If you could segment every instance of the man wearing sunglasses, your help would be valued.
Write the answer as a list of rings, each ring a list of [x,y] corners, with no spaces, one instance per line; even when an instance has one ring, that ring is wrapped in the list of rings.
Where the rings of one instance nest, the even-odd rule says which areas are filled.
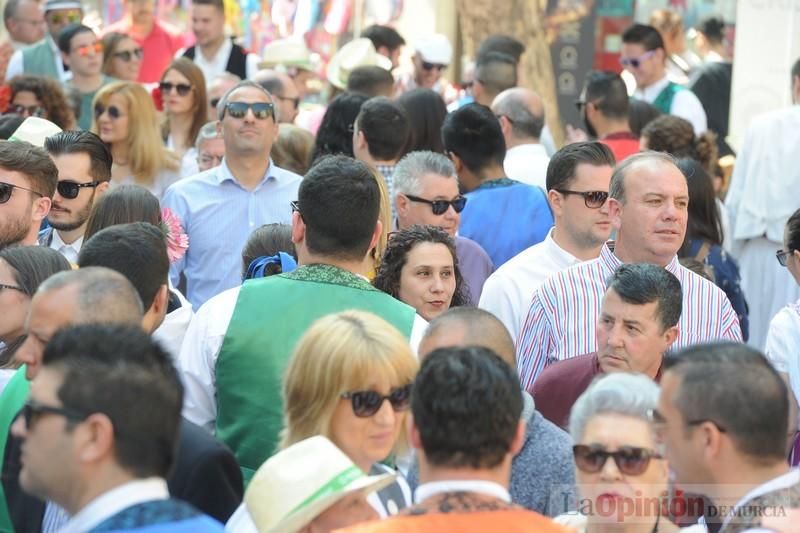
[[[668,80],[666,69],[666,54],[663,39],[654,27],[635,23],[624,32],[620,60],[621,66],[629,71],[636,80],[637,88],[633,96],[652,104],[664,113],[678,116],[690,121],[697,136],[707,130],[707,117],[700,101],[689,89]]]
[[[276,115],[279,122],[292,124],[298,115],[300,99],[297,89],[292,79],[286,73],[265,69],[257,72],[252,79],[260,84],[277,100],[276,104]]]
[[[616,160],[621,161],[631,155],[640,151],[640,138],[632,133],[629,124],[629,105],[630,101],[625,83],[618,73],[609,71],[591,71],[587,76],[584,88],[576,104],[578,111],[581,115],[587,132],[591,139],[599,140],[610,148]]]
[[[38,75],[52,78],[64,82],[70,77],[69,69],[63,64],[58,44],[58,38],[62,29],[71,24],[80,23],[83,17],[82,3],[77,0],[46,0],[44,4],[44,15],[47,28],[47,33],[43,41],[32,46],[16,51],[10,60],[6,72],[6,80],[22,74]]]
[[[415,88],[424,88],[431,89],[437,92],[448,102],[455,97],[456,91],[442,75],[451,62],[453,53],[451,43],[445,35],[437,33],[423,36],[414,42],[414,54],[412,58],[413,71],[400,76],[398,80],[397,95]]]
[[[455,241],[459,267],[470,291],[471,299],[473,303],[479,300],[484,283],[493,270],[491,259],[477,243],[465,237],[457,235],[461,213],[466,205],[467,200],[459,191],[458,182],[452,162],[445,155],[424,151],[408,153],[396,166],[394,176],[394,195],[393,202],[397,215],[397,229],[401,230],[414,225],[431,225],[439,227],[448,233]]]
[[[79,24],[75,24],[64,28],[59,36],[58,42],[62,59],[72,72],[72,77],[65,85],[67,89],[73,91],[79,95],[81,104],[78,119],[78,127],[83,130],[89,130],[91,126],[93,117],[93,110],[92,103],[95,95],[103,86],[113,81],[110,77],[104,75],[101,70],[103,62],[103,45],[90,27]]]
[[[603,298],[596,332],[598,352],[557,362],[545,369],[535,382],[532,393],[537,409],[554,424],[567,429],[571,409],[573,405],[598,375],[614,372],[642,373],[657,382],[661,379],[663,358],[679,335],[678,323],[682,308],[682,290],[678,279],[666,270],[654,265],[642,263],[619,266],[613,275]]]
[[[112,157],[107,146],[96,134],[86,131],[67,131],[48,137],[45,141],[45,148],[49,153],[58,170],[58,180],[52,206],[48,216],[49,227],[39,234],[39,245],[48,246],[58,251],[72,263],[76,264],[90,212],[95,203],[109,187],[111,176]]]

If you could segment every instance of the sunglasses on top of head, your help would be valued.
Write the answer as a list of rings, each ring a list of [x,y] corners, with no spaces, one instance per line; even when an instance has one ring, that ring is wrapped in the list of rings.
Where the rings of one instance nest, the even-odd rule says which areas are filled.
[[[463,196],[459,196],[452,200],[430,200],[410,195],[405,195],[411,202],[424,203],[429,204],[434,215],[441,215],[447,212],[447,211],[451,205],[457,214],[458,213],[462,212],[467,202],[467,198]]]
[[[238,119],[244,118],[249,110],[252,110],[253,114],[256,119],[266,119],[274,116],[274,104],[266,102],[246,103],[248,102],[228,102],[225,107],[226,113],[233,118]]]
[[[624,475],[637,476],[643,474],[647,469],[652,459],[662,459],[661,455],[655,451],[637,447],[621,447],[615,451],[609,451],[601,447],[585,445],[573,445],[574,460],[577,468],[586,473],[597,473],[601,471],[609,458],[613,459],[619,471]]]
[[[75,199],[79,194],[81,188],[95,188],[102,182],[98,181],[94,181],[86,183],[79,183],[68,180],[59,181],[57,185],[57,190],[60,196],[66,199]]]
[[[364,418],[372,416],[380,410],[385,400],[389,400],[394,411],[403,411],[408,409],[410,404],[411,384],[396,388],[391,390],[389,395],[384,396],[373,390],[346,392],[341,394],[341,399],[350,399],[352,405],[353,413],[358,417]]]
[[[14,189],[18,189],[27,191],[40,197],[43,197],[44,195],[38,192],[31,189],[27,188],[4,182],[0,182],[0,205],[8,202],[12,195]]]
[[[430,71],[434,69],[441,71],[446,69],[448,65],[442,64],[432,63],[424,61],[422,63],[423,70]]]
[[[179,96],[186,96],[192,89],[192,85],[180,83],[174,84],[170,82],[163,81],[158,84],[160,89],[163,94],[167,94],[171,93],[174,88]]]
[[[143,56],[143,48],[136,48],[131,50],[118,51],[113,54],[113,57],[117,58],[125,62],[128,62],[135,58],[136,59],[141,59]]]

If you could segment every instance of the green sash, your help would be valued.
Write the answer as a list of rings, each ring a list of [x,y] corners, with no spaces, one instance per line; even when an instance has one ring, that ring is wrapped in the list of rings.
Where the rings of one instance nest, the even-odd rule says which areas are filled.
[[[677,93],[685,89],[685,87],[669,81],[668,84],[659,94],[653,102],[652,105],[660,110],[663,114],[671,114],[671,109],[674,98]]]
[[[22,365],[12,377],[0,395],[0,467],[4,458],[8,435],[12,424],[28,397],[29,389],[29,382],[25,376],[26,365]],[[2,483],[0,483],[0,532],[13,532],[14,530],[8,510]]]
[[[415,315],[414,309],[371,286],[366,280],[336,267],[320,264],[304,266],[290,273],[250,280],[243,284],[215,366],[217,401],[216,435],[232,449],[242,470],[246,484],[265,460],[276,452],[280,431],[283,426],[282,379],[287,364],[298,340],[314,321],[326,315],[351,309],[365,310],[376,314],[395,326],[406,338],[410,337]]]

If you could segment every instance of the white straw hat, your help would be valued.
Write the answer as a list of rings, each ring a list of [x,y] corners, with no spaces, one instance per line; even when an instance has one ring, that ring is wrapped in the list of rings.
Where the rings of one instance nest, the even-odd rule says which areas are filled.
[[[422,60],[430,63],[448,65],[451,63],[453,50],[449,40],[444,34],[435,33],[423,37],[415,41],[414,46],[416,52],[418,52]]]
[[[37,117],[27,117],[7,140],[12,141],[21,141],[29,143],[40,148],[44,146],[45,139],[50,136],[60,133],[62,129],[53,123],[45,119]]]
[[[298,39],[280,39],[268,43],[264,48],[262,54],[262,60],[257,66],[262,69],[267,68],[275,68],[276,66],[293,67],[305,70],[313,70],[313,66],[311,58],[311,52],[303,41]]]
[[[349,42],[339,49],[329,62],[326,73],[329,83],[340,89],[345,89],[350,74],[355,68],[363,66],[378,66],[388,71],[392,70],[392,64],[390,59],[378,53],[370,40],[366,38],[359,38]]]
[[[244,497],[247,510],[260,533],[295,533],[332,505],[348,494],[360,491],[370,493],[379,490],[392,483],[396,477],[393,473],[369,477],[329,440],[322,436],[315,436],[297,443],[279,452],[262,464],[252,479]]]

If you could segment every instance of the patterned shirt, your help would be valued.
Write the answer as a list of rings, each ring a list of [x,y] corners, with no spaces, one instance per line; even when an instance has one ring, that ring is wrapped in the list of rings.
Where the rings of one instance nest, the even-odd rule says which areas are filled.
[[[389,201],[392,212],[392,220],[396,220],[396,209],[394,199],[393,178],[393,174],[395,169],[395,165],[383,165],[379,164],[375,166],[376,170],[383,176],[389,196]]]
[[[534,381],[548,365],[553,362],[597,351],[596,326],[607,281],[622,262],[613,253],[614,241],[609,241],[602,249],[599,258],[576,265],[549,278],[534,295],[517,342],[517,360],[521,383],[526,390],[532,390]],[[740,342],[742,338],[737,316],[724,292],[709,281],[681,266],[676,255],[665,268],[677,277],[683,289],[683,309],[679,323],[680,332],[674,348],[718,340],[730,340]]]

